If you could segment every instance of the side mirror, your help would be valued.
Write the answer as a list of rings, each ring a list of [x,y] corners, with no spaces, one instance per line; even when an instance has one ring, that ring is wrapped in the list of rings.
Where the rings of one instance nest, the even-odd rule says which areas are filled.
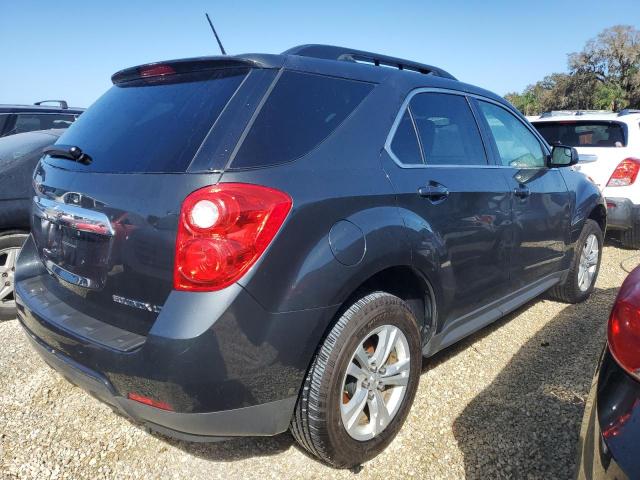
[[[548,167],[566,167],[574,165],[578,163],[579,159],[579,155],[576,149],[568,146],[559,145],[557,146],[553,146],[552,151],[551,157],[548,162]]]

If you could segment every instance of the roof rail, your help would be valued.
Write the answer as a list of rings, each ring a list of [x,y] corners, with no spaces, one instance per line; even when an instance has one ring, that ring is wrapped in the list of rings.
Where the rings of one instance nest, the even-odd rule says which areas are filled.
[[[640,114],[640,109],[629,109],[628,108],[621,110],[618,114],[618,116],[623,116],[633,114]]]
[[[69,109],[68,104],[66,101],[62,100],[45,100],[43,101],[35,102],[34,105],[41,105],[45,103],[58,103],[61,109]]]
[[[614,112],[607,110],[554,110],[552,111],[548,111],[541,114],[539,118],[546,118],[558,116],[579,116],[591,114],[613,114]]]
[[[429,75],[433,75],[453,80],[457,80],[454,76],[442,69],[433,66],[399,58],[380,54],[343,47],[317,44],[307,44],[294,47],[283,52],[284,55],[294,55],[325,59],[363,63],[368,63],[377,66],[384,66],[396,68],[400,70],[407,70]]]

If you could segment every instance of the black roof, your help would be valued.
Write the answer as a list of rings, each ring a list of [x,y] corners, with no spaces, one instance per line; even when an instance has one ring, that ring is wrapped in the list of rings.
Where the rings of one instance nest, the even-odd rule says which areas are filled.
[[[140,69],[161,65],[169,65],[177,72],[226,67],[233,68],[284,68],[312,73],[324,74],[383,84],[390,83],[400,89],[410,89],[428,87],[457,90],[490,98],[505,105],[520,116],[519,112],[501,97],[491,92],[475,86],[461,82],[445,70],[441,68],[396,57],[344,47],[314,44],[308,44],[294,47],[280,54],[249,53],[236,55],[200,57],[161,61],[133,67],[116,72],[112,77],[112,81],[117,84],[138,77]]]

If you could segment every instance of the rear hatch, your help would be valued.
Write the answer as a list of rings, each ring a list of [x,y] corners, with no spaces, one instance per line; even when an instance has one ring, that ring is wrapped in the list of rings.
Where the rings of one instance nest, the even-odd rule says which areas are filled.
[[[218,182],[220,172],[192,172],[190,168],[205,139],[211,137],[214,124],[249,75],[250,68],[239,66],[184,72],[170,65],[154,65],[125,73],[55,144],[56,150],[43,157],[34,174],[35,195],[32,219],[32,232],[38,255],[50,274],[41,276],[47,291],[79,312],[126,330],[146,336],[172,288],[174,254],[178,217],[182,201],[194,190]]]
[[[580,160],[575,168],[590,177],[598,186],[601,190],[605,188],[614,171],[620,162],[632,155],[627,147],[628,133],[626,124],[621,122],[605,120],[585,120],[538,121],[533,124],[551,146],[560,144],[575,147],[580,155]]]

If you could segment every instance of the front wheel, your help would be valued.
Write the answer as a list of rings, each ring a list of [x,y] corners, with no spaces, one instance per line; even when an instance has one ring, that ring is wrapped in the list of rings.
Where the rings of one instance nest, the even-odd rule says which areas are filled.
[[[297,403],[291,429],[295,438],[308,451],[333,466],[345,468],[361,464],[377,455],[393,440],[407,416],[418,386],[422,360],[420,333],[415,317],[405,302],[399,298],[384,292],[374,292],[355,302],[340,318],[322,344],[307,375]]]
[[[563,283],[552,288],[551,295],[558,300],[568,303],[578,303],[587,299],[593,291],[599,271],[601,260],[603,244],[603,233],[598,223],[590,219],[587,219],[580,236],[575,246],[574,256],[566,279]]]
[[[16,307],[14,293],[14,287],[15,265],[19,252],[27,237],[25,234],[18,233],[0,236],[0,321],[14,319],[16,316]]]

